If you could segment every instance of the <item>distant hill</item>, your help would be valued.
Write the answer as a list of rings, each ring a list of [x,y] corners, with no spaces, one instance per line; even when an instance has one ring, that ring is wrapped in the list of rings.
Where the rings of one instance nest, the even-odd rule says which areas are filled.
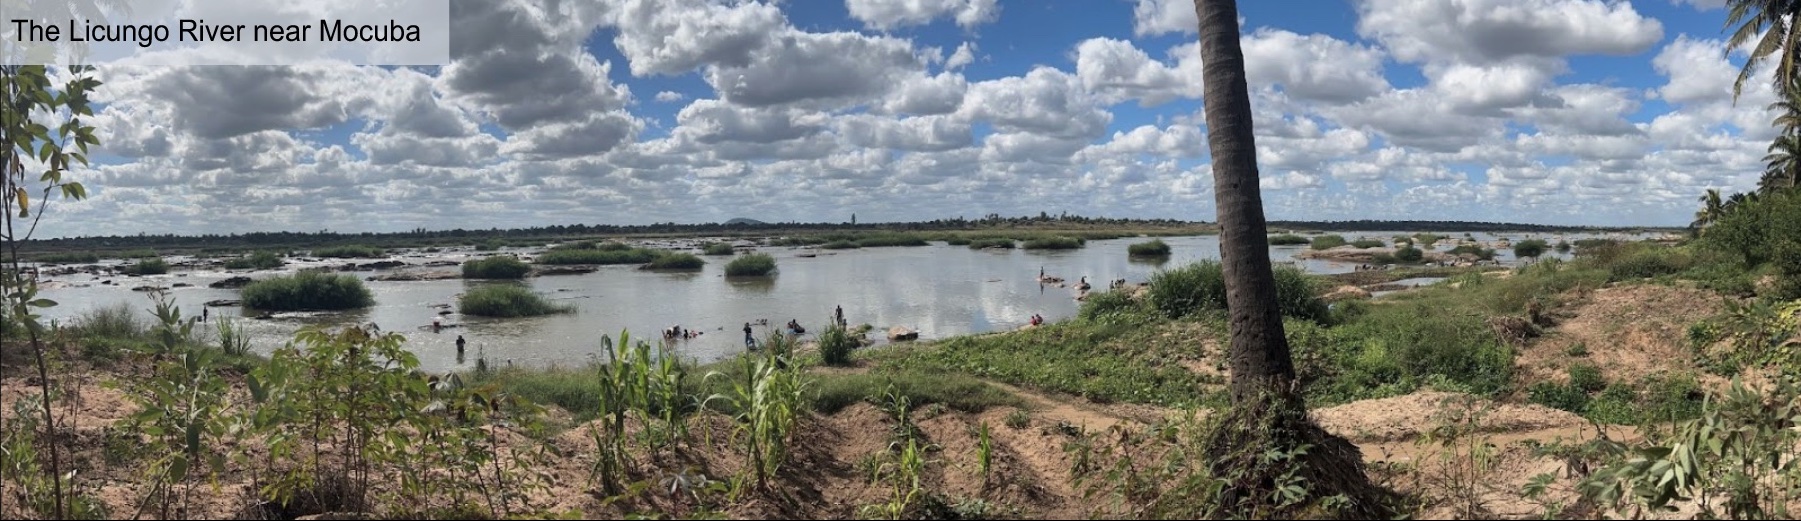
[[[769,224],[762,221],[746,218],[734,218],[722,223],[725,225],[737,225],[741,224],[746,225],[759,226]]]

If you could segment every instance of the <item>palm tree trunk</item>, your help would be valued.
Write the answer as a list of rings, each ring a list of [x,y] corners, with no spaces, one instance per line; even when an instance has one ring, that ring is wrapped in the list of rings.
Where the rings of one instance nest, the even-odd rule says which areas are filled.
[[[1296,375],[1283,328],[1266,238],[1267,228],[1261,199],[1251,110],[1235,0],[1194,0],[1199,17],[1200,49],[1203,62],[1204,102],[1212,160],[1223,272],[1226,281],[1230,336],[1228,354],[1233,400],[1241,404],[1260,390],[1289,394]]]

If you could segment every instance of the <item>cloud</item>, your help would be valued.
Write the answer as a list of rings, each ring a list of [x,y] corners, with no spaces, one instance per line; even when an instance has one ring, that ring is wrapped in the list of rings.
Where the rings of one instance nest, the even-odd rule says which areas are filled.
[[[923,64],[908,41],[889,37],[874,37],[851,32],[815,33],[791,31],[783,34],[754,54],[750,62],[742,66],[722,65],[709,67],[705,77],[725,101],[748,106],[762,106],[806,102],[824,106],[837,106],[864,101],[882,96],[910,71],[923,70]]]
[[[1592,0],[1364,0],[1357,3],[1359,19],[1356,25],[1358,34],[1381,42],[1397,60],[1409,62],[1448,61],[1478,65],[1493,64],[1519,58],[1554,58],[1582,54],[1629,55],[1642,52],[1662,39],[1662,23],[1640,15],[1629,3]]]
[[[1197,34],[1199,21],[1193,2],[1182,0],[1137,0],[1133,10],[1133,19],[1134,35],[1140,37],[1153,36],[1170,33]]]
[[[996,21],[999,17],[1000,9],[996,0],[845,0],[850,17],[864,23],[865,27],[878,30],[886,30],[909,26],[926,24],[942,16],[951,16],[958,26],[968,29],[983,24]]]
[[[974,62],[976,58],[974,54],[976,46],[974,43],[966,41],[959,45],[956,51],[944,62],[943,67],[945,71],[953,71],[964,67]]]
[[[605,25],[617,31],[614,42],[619,51],[628,58],[632,76],[673,75],[685,73],[705,65],[749,66],[753,54],[771,41],[774,35],[787,28],[787,19],[775,5],[762,2],[744,2],[728,6],[702,0],[616,0],[608,3],[612,14],[603,21]]]
[[[1076,77],[1055,68],[1036,67],[1022,77],[1007,77],[972,84],[959,111],[961,116],[987,121],[1004,132],[1018,132],[1063,139],[1092,139],[1100,136],[1113,116],[1098,106],[1097,101],[1084,91]]]
[[[670,103],[680,102],[686,99],[686,95],[673,91],[661,91],[656,94],[654,99],[659,102]]]

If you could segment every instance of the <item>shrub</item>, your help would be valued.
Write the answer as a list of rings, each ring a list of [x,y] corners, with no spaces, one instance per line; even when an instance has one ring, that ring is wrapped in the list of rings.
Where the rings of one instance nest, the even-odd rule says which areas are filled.
[[[1132,256],[1167,256],[1171,254],[1171,250],[1169,246],[1158,238],[1148,242],[1133,244],[1128,246],[1128,253]]]
[[[1528,388],[1528,397],[1531,402],[1566,411],[1574,412],[1579,414],[1584,412],[1589,402],[1588,394],[1572,385],[1549,382],[1539,382]]]
[[[1082,320],[1100,320],[1123,314],[1130,315],[1141,311],[1142,307],[1127,294],[1119,291],[1108,291],[1089,294],[1088,298],[1083,302],[1078,312],[1078,318]]]
[[[255,269],[259,270],[280,268],[286,262],[276,253],[268,251],[257,251],[246,256],[227,260],[223,266],[228,269]]]
[[[1610,281],[1634,280],[1674,274],[1688,269],[1690,264],[1689,259],[1672,249],[1657,247],[1645,247],[1641,246],[1615,260],[1610,267]]]
[[[489,239],[474,246],[475,251],[495,251],[505,246],[504,242],[497,239]]]
[[[672,253],[660,256],[649,263],[646,268],[654,270],[700,270],[705,265],[705,261],[694,255],[686,253]]]
[[[727,276],[766,276],[776,268],[775,259],[769,255],[757,253],[739,257],[728,263],[725,269]]]
[[[120,270],[122,274],[131,275],[153,275],[164,274],[168,272],[170,267],[162,258],[152,258],[138,261],[137,263],[125,267]]]
[[[509,284],[489,284],[466,291],[459,299],[459,312],[466,315],[494,317],[521,317],[574,312],[574,306],[553,304],[541,296],[521,286]]]
[[[1339,327],[1323,328],[1299,321],[1289,324],[1289,336],[1298,370],[1308,369],[1319,377],[1303,381],[1310,403],[1331,403],[1406,394],[1431,381],[1453,383],[1473,394],[1491,395],[1506,389],[1512,379],[1514,352],[1498,340],[1494,331],[1479,314],[1448,310],[1434,303],[1407,301],[1368,307]]]
[[[1514,244],[1513,249],[1514,254],[1517,258],[1540,257],[1549,247],[1546,241],[1538,239],[1529,239]]]
[[[1351,245],[1357,248],[1380,248],[1386,246],[1385,242],[1379,239],[1360,239],[1351,243]]]
[[[1082,248],[1085,244],[1085,240],[1080,238],[1061,236],[1054,237],[1034,238],[1025,241],[1022,247],[1028,250],[1055,249],[1077,249]]]
[[[828,365],[840,366],[849,364],[851,351],[857,346],[857,342],[843,328],[832,325],[820,334],[819,341],[819,348],[823,361]]]
[[[1014,240],[1010,238],[982,238],[968,241],[968,248],[973,249],[999,248],[1006,249],[1013,249],[1016,245]]]
[[[1572,247],[1569,242],[1564,240],[1560,240],[1554,247],[1555,251],[1562,253],[1567,253],[1571,251]]]
[[[291,276],[277,277],[251,283],[241,290],[243,305],[248,308],[273,311],[312,310],[337,310],[362,308],[372,305],[374,301],[371,293],[356,276],[328,274],[307,270]]]
[[[732,255],[736,252],[733,244],[726,242],[707,243],[703,248],[704,255]]]
[[[1590,364],[1579,363],[1571,365],[1568,369],[1569,377],[1569,385],[1585,393],[1593,393],[1603,389],[1608,385],[1597,366]]]
[[[970,238],[960,235],[951,235],[944,239],[947,244],[955,246],[961,245],[966,246],[974,242]],[[1011,241],[1009,241],[1009,248],[1011,245]]]
[[[160,256],[155,250],[147,249],[132,249],[118,252],[108,255],[109,258],[130,259],[155,258]]]
[[[853,249],[862,247],[858,243],[847,240],[837,240],[818,246],[822,249]]]
[[[1227,310],[1225,283],[1221,265],[1216,261],[1202,261],[1185,267],[1156,273],[1151,277],[1149,296],[1152,305],[1170,318],[1179,318],[1207,310]],[[1279,266],[1274,270],[1278,302],[1284,315],[1321,322],[1330,321],[1329,307],[1318,297],[1315,282],[1300,269],[1290,266]]]
[[[462,264],[463,277],[471,279],[522,279],[531,271],[530,266],[514,257],[509,255],[501,255],[467,261]]]
[[[1322,235],[1313,238],[1310,242],[1312,250],[1324,250],[1348,244],[1345,238],[1339,235]]]
[[[1415,263],[1420,262],[1424,257],[1423,251],[1410,245],[1399,249],[1394,252],[1393,257],[1400,262]]]
[[[109,306],[97,308],[85,312],[74,320],[74,332],[82,338],[91,340],[104,338],[121,339],[139,339],[148,333],[148,323],[140,319],[130,306],[121,302]]]
[[[344,245],[317,249],[312,252],[313,256],[327,258],[378,258],[387,256],[382,249],[361,245]]]
[[[1309,244],[1310,240],[1304,237],[1292,234],[1281,234],[1268,237],[1268,243],[1275,246]]]
[[[1418,245],[1425,249],[1434,249],[1437,242],[1446,238],[1446,236],[1432,233],[1420,233],[1413,236],[1416,240]]]
[[[593,248],[571,248],[569,249],[553,249],[540,255],[535,259],[535,263],[553,265],[583,264],[606,265],[629,264],[642,264],[651,262],[658,257],[658,251],[647,249],[628,249],[624,250]]]

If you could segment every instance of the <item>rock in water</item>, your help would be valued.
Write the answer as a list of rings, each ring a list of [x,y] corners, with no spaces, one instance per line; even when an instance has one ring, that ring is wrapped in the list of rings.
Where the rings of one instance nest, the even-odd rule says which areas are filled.
[[[255,281],[251,278],[243,276],[236,276],[208,284],[208,287],[218,289],[240,288]]]
[[[919,333],[902,326],[894,326],[888,330],[888,339],[891,341],[904,341],[917,340]]]

